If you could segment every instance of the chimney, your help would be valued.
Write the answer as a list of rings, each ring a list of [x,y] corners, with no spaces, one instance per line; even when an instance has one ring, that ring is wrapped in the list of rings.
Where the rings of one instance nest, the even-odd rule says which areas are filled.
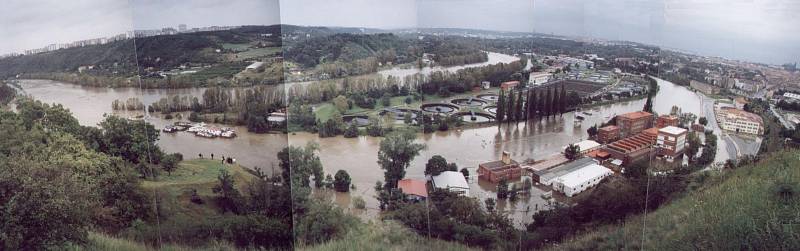
[[[502,154],[501,160],[505,165],[511,164],[512,160],[511,161],[510,153],[507,151],[503,151]]]

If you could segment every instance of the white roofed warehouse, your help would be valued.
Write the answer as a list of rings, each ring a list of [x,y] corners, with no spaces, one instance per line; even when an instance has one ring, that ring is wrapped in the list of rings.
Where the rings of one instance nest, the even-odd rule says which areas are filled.
[[[567,197],[571,197],[600,183],[605,178],[612,175],[614,172],[607,168],[597,164],[591,164],[557,178],[552,184],[554,190],[564,193]]]

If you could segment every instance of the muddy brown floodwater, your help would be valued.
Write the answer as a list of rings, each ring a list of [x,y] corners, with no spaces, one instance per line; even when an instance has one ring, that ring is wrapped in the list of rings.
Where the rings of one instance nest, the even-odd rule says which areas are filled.
[[[417,135],[417,142],[425,144],[426,148],[413,162],[407,172],[406,178],[424,179],[424,163],[434,155],[441,155],[461,168],[466,167],[471,172],[470,194],[482,201],[489,197],[496,197],[495,184],[476,179],[476,167],[483,162],[497,160],[503,151],[510,151],[514,160],[540,159],[557,154],[563,146],[588,138],[586,129],[592,125],[602,123],[616,115],[642,109],[645,99],[612,104],[592,109],[580,127],[574,127],[574,116],[572,112],[553,118],[540,121],[497,126],[493,125]],[[162,133],[158,143],[166,152],[178,152],[189,158],[196,158],[198,153],[233,156],[244,166],[260,168],[268,173],[278,169],[276,153],[288,144],[301,146],[312,140],[320,144],[320,155],[326,173],[332,174],[341,168],[350,174],[356,189],[349,193],[324,192],[342,207],[351,208],[353,196],[361,196],[367,203],[368,209],[360,214],[365,218],[373,218],[379,213],[377,201],[374,197],[374,184],[383,180],[383,172],[377,164],[377,154],[381,138],[368,137],[346,138],[342,137],[322,138],[310,133],[276,134],[251,134],[243,127],[234,127],[239,136],[233,139],[206,139],[184,132],[170,134]],[[111,103],[117,99],[124,100],[130,97],[137,97],[149,104],[163,97],[176,94],[202,96],[203,88],[156,90],[141,90],[137,88],[104,88],[86,87],[45,80],[23,80],[20,85],[26,94],[48,103],[59,103],[69,108],[83,125],[95,125],[103,119],[103,114],[113,114]],[[661,114],[668,113],[673,105],[679,105],[684,112],[689,112],[708,117],[708,102],[687,89],[659,79],[660,91],[654,100],[654,110]],[[540,196],[543,191],[534,188],[530,196],[523,196],[516,202],[498,202],[497,209],[508,213],[518,224],[530,222],[533,211],[545,207],[545,202]],[[154,116],[147,119],[159,129],[176,121]],[[718,159],[727,159],[727,151],[719,151]],[[131,116],[137,113],[117,112],[121,116]],[[720,149],[726,149],[724,140],[719,140]]]
[[[170,95],[191,95],[201,97],[205,89],[201,88],[181,89],[147,89],[143,90],[136,88],[109,88],[87,87],[46,80],[22,80],[20,84],[26,95],[31,95],[36,99],[48,103],[62,104],[72,112],[82,125],[95,126],[104,119],[104,115],[116,114],[122,117],[140,116],[142,112],[113,111],[111,105],[114,100],[125,100],[132,97],[136,97],[148,104]],[[287,146],[287,134],[258,134],[248,133],[246,127],[238,126],[229,126],[218,124],[208,124],[217,127],[230,127],[236,130],[238,136],[232,139],[218,138],[211,139],[196,136],[187,132],[161,133],[158,144],[166,153],[182,153],[185,158],[197,158],[201,152],[207,159],[213,153],[217,159],[221,156],[230,156],[236,159],[238,163],[251,168],[260,168],[269,175],[274,170],[279,170],[276,153]],[[159,114],[146,119],[159,130],[165,126],[179,120],[175,119],[169,120],[163,119]],[[188,118],[188,113],[182,113],[183,118]]]
[[[426,134],[418,134],[416,142],[426,144],[426,149],[414,159],[406,173],[405,178],[424,179],[424,165],[431,156],[439,155],[458,165],[459,169],[465,167],[470,171],[470,195],[477,198],[482,202],[489,197],[496,198],[496,184],[475,178],[478,164],[498,159],[503,151],[509,151],[514,159],[521,162],[527,159],[541,159],[559,153],[564,146],[589,138],[586,129],[592,125],[602,123],[619,114],[641,110],[646,100],[642,99],[602,106],[588,110],[593,115],[587,116],[579,128],[574,125],[574,112],[536,122],[530,122],[497,126],[479,127]],[[341,207],[351,208],[352,197],[360,196],[367,202],[366,219],[379,214],[378,204],[373,187],[377,181],[383,181],[383,171],[377,163],[377,155],[381,138],[362,136],[355,138],[334,137],[330,138],[322,138],[310,133],[295,133],[288,136],[290,145],[302,146],[311,141],[317,142],[320,146],[320,156],[326,173],[334,173],[341,169],[348,172],[357,189],[349,193],[334,193],[333,198]],[[669,82],[657,79],[660,89],[659,93],[654,99],[654,110],[660,114],[668,114],[674,104],[680,106],[684,112],[707,115],[703,113],[703,100],[693,92]],[[545,201],[540,196],[544,191],[534,187],[529,196],[523,196],[516,202],[498,201],[497,209],[506,212],[517,223],[530,223],[533,212],[546,206]]]

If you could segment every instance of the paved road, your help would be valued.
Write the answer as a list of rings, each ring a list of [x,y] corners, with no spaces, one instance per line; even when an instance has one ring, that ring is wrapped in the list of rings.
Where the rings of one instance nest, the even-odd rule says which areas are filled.
[[[714,107],[714,99],[706,96],[699,92],[695,92],[701,97],[703,105],[703,114],[699,116],[707,117],[708,122],[706,127],[711,129],[717,137],[717,152],[714,162],[724,163],[726,160],[735,158],[735,156],[738,156],[738,151],[736,145],[730,142],[729,136],[719,126],[715,116]]]
[[[777,117],[784,128],[786,128],[790,130],[794,130],[795,127],[789,122],[785,120],[783,116],[780,115],[775,108],[776,107],[772,104],[769,105],[771,111],[775,117]]]

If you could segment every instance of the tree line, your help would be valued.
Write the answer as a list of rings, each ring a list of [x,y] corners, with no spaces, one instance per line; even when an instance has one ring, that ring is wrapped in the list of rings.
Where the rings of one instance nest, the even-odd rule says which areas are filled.
[[[498,123],[507,122],[514,122],[560,116],[567,112],[571,102],[568,100],[576,98],[577,94],[568,95],[565,87],[563,84],[559,86],[551,86],[531,88],[527,90],[509,90],[507,94],[505,90],[501,90],[496,105],[496,120]]]

